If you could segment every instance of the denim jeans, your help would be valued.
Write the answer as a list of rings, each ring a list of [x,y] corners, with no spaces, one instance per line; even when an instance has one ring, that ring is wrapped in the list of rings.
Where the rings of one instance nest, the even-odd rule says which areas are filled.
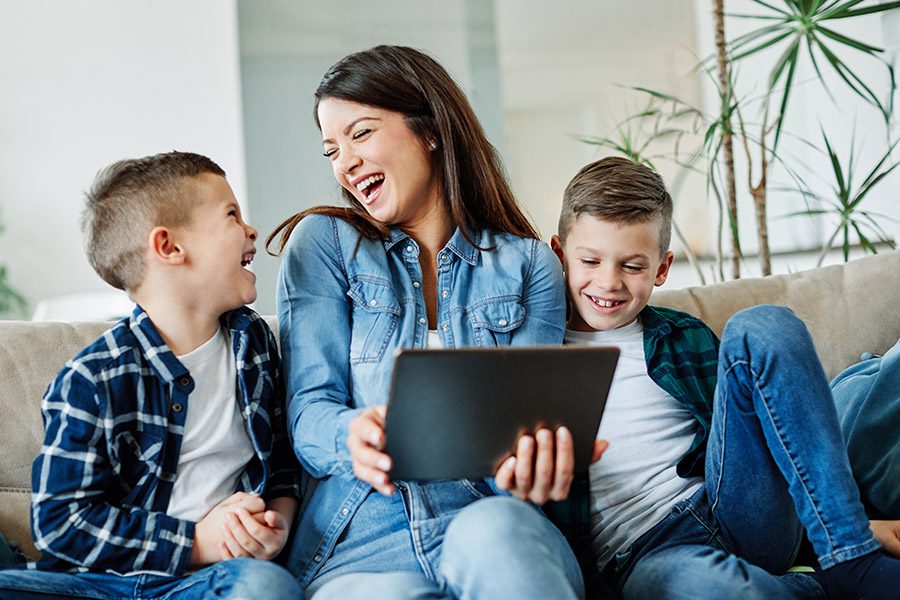
[[[259,598],[270,600],[302,600],[303,594],[297,581],[283,568],[269,561],[246,559],[232,559],[215,564],[183,577],[143,574],[124,576],[101,573],[83,573],[73,574],[47,571],[15,569],[0,571],[0,600],[43,600],[47,599],[70,600],[121,600],[126,599],[193,600],[208,599],[253,600]]]
[[[584,594],[582,578],[577,561],[561,533],[532,506],[511,497],[497,496],[482,499],[468,505],[452,517],[444,534],[423,535],[414,518],[372,552],[367,544],[365,554],[353,554],[353,562],[345,562],[346,569],[315,579],[305,592],[316,600],[378,598],[405,599],[552,598],[557,599],[582,598]]]
[[[871,533],[850,468],[828,384],[809,335],[802,322],[784,307],[760,306],[739,312],[726,325],[721,342],[712,426],[705,462],[705,484],[693,498],[679,503],[667,517],[616,558],[607,572],[626,598],[824,598],[822,588],[807,574],[784,574],[796,556],[804,527],[823,569],[879,549]]]

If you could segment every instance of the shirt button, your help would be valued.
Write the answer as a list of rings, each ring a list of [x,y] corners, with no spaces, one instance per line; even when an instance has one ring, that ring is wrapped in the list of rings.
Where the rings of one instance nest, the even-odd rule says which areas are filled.
[[[183,405],[179,403],[177,403],[172,405],[172,411],[176,413],[180,413],[183,409]]]
[[[190,383],[191,380],[189,376],[183,376],[178,379],[178,385],[182,386],[183,387],[187,387]]]
[[[317,563],[321,562],[322,560],[322,555],[318,554],[316,554],[313,560]]]
[[[413,283],[413,287],[418,289],[420,287],[420,283],[418,281],[414,281]]]
[[[409,245],[405,248],[405,251],[408,253],[412,253],[414,250],[413,246]]]
[[[423,317],[420,317],[418,320],[419,323],[422,324],[426,324],[427,320]]]
[[[446,323],[442,325],[442,330],[447,331],[449,327]]]
[[[343,509],[342,507],[341,513],[343,516],[347,516],[349,513],[349,509],[345,507]]]
[[[506,326],[507,324],[507,320],[503,319],[501,319],[498,321],[498,325],[501,326]]]
[[[441,294],[441,295],[443,298],[447,298],[449,295],[449,291],[447,290],[443,290]]]
[[[378,304],[377,300],[373,299],[369,301],[369,305],[372,307],[378,306],[376,305]]]
[[[445,253],[441,255],[441,259],[443,262],[447,262],[449,259],[449,258],[448,254]]]

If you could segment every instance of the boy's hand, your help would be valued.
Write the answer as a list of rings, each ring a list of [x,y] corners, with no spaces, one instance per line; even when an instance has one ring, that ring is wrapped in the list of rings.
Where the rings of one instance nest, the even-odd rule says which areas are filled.
[[[385,443],[384,422],[386,407],[382,405],[364,410],[350,422],[347,443],[351,456],[353,471],[357,478],[371,485],[374,489],[387,496],[393,495],[395,489],[389,478],[388,472],[391,467],[391,458],[382,451]]]
[[[250,513],[258,513],[265,510],[265,502],[259,495],[239,492],[227,498],[214,507],[207,515],[196,524],[194,541],[189,561],[190,565],[206,565],[222,560],[221,545],[224,540],[223,533],[223,528],[229,514],[233,513],[237,510],[244,510]]]
[[[566,427],[560,427],[554,435],[549,429],[539,429],[534,437],[527,435],[520,437],[515,454],[501,464],[495,475],[495,480],[498,487],[508,491],[515,497],[541,505],[549,500],[557,501],[567,499],[574,474],[574,448],[572,434]],[[598,460],[609,443],[602,440],[595,440],[592,456],[592,463]]]
[[[297,499],[287,497],[273,499],[266,511],[253,514],[242,508],[227,516],[223,531],[224,541],[219,545],[222,559],[249,557],[266,560],[270,560],[279,554],[287,541],[291,523],[297,508]]]
[[[896,520],[871,520],[870,527],[874,536],[880,543],[885,550],[894,556],[900,557],[900,521]]]

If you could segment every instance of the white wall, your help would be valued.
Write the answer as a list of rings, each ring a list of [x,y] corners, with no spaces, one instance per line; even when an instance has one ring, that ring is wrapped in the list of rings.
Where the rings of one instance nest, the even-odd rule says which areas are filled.
[[[340,3],[326,3],[319,0],[271,0],[264,2],[238,2],[249,202],[252,207],[253,223],[265,236],[286,218],[313,205],[343,203],[328,161],[322,155],[321,136],[312,118],[313,94],[326,70],[344,55],[380,44],[400,44],[422,49],[434,56],[464,88],[492,143],[503,149],[502,113],[497,72],[492,3],[486,0],[394,0],[377,4],[367,0],[345,0]],[[260,253],[254,263],[258,290],[257,311],[274,313],[274,292],[279,260]]]
[[[0,238],[0,262],[8,265],[11,282],[33,302],[46,297],[75,292],[89,292],[111,289],[92,272],[83,254],[78,223],[83,194],[100,168],[115,160],[177,149],[206,153],[224,168],[239,199],[245,198],[245,186],[236,8],[234,0],[66,0],[0,0],[0,210],[8,229]]]
[[[834,184],[830,162],[824,152],[821,129],[825,130],[844,167],[854,147],[854,190],[887,149],[887,133],[881,115],[848,88],[819,53],[817,59],[825,80],[825,88],[819,83],[805,47],[802,52],[778,153],[796,169],[802,181],[816,193],[831,197]],[[815,248],[825,242],[836,222],[831,218],[816,220],[807,217],[783,218],[786,214],[806,208],[806,204],[800,194],[778,191],[779,187],[796,185],[779,164],[770,165],[768,206],[770,247],[773,252]],[[876,46],[886,47],[891,51],[883,57],[899,65],[896,50],[900,41],[900,16],[894,11],[886,16],[876,15],[833,21],[828,25],[840,33]],[[783,42],[756,57],[740,62],[737,72],[739,98],[761,96],[765,91],[770,70],[787,45]],[[736,143],[737,185],[742,246],[745,253],[754,253],[758,247],[751,199],[749,194],[743,149]],[[900,171],[895,171],[867,196],[861,207],[900,220],[900,205],[896,200]],[[870,87],[886,99],[889,86],[885,67],[855,51],[838,53]],[[698,47],[702,57],[714,52],[710,1],[696,0]],[[729,17],[726,21],[726,37],[730,39],[769,23]],[[760,14],[760,7],[750,0],[733,0],[727,7],[728,12]],[[885,230],[896,239],[900,236],[900,223],[881,218]],[[704,101],[708,108],[718,102],[711,84],[704,88]],[[759,275],[755,260],[750,259],[741,276]],[[760,117],[747,109],[743,117],[750,123],[760,121]],[[825,264],[842,260],[839,253],[832,253]],[[811,267],[815,260],[799,259],[796,264]],[[757,165],[753,181],[758,177],[758,151],[754,151],[753,159]],[[751,129],[758,138],[758,126]],[[773,104],[781,101],[776,93]],[[778,272],[777,261],[772,270]]]

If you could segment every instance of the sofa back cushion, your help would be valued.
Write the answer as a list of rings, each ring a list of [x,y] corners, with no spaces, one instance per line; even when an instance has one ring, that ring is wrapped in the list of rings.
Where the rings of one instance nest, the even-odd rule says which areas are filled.
[[[900,295],[900,252],[892,251],[834,266],[791,274],[733,281],[715,285],[666,291],[664,286],[654,292],[650,303],[683,310],[701,319],[720,335],[728,318],[741,309],[760,304],[776,304],[790,307],[808,326],[827,376],[832,378],[845,368],[859,360],[862,353],[884,354],[900,337],[900,311],[897,306]]]

